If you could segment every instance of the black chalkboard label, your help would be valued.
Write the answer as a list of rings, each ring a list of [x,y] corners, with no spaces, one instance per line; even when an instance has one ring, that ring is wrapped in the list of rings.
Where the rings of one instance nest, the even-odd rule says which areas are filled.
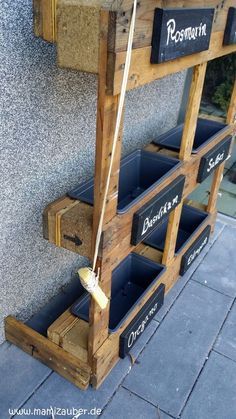
[[[155,64],[164,62],[203,51],[208,50],[210,41],[214,12],[214,8],[194,9],[165,9],[155,8],[152,42],[151,63]]]
[[[197,182],[200,183],[203,181],[228,157],[229,152],[232,139],[232,137],[228,136],[211,150],[204,156],[202,158],[200,164]]]
[[[210,225],[209,227],[208,225],[188,250],[183,256],[181,262],[180,275],[184,275],[205,247],[207,244],[209,240],[211,229]]]
[[[137,315],[130,324],[120,336],[120,343],[119,356],[123,359],[129,352],[133,346],[141,336],[144,331],[153,318],[157,313],[160,309],[163,304],[164,300],[165,286],[164,284],[160,284],[160,285],[152,296],[143,307]]]
[[[140,242],[144,240],[157,226],[162,220],[166,216],[180,203],[182,197],[185,180],[185,177],[181,175],[178,178],[165,188],[157,195],[138,211],[134,214],[133,221],[131,239],[131,244],[136,245]]]
[[[236,8],[232,7],[230,7],[228,12],[228,16],[227,20],[226,27],[225,31],[223,44],[226,45],[235,44],[236,42]]]

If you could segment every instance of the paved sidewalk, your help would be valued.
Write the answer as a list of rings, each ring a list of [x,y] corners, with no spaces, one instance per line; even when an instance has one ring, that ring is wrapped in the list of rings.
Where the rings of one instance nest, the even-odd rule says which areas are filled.
[[[20,418],[73,418],[73,409],[88,409],[89,413],[80,417],[95,417],[93,408],[102,409],[102,419],[165,419],[172,418],[195,419],[236,419],[236,230],[236,221],[227,217],[219,216],[214,235],[210,243],[184,277],[181,278],[167,296],[163,307],[132,350],[132,358],[136,360],[133,365],[131,357],[121,360],[98,391],[91,389],[84,393],[37,361],[7,342],[0,347],[0,419],[19,417],[13,409],[19,409]],[[48,409],[52,407],[66,409],[53,413],[36,410],[34,415],[34,409]]]

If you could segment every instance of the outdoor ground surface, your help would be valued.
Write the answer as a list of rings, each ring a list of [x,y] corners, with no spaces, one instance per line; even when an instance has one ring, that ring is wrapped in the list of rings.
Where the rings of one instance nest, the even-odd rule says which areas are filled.
[[[17,409],[23,418],[73,418],[72,414],[63,415],[63,410],[51,414],[37,411],[33,415],[33,409],[53,408],[76,409],[102,409],[102,418],[117,419],[164,419],[180,417],[186,419],[236,419],[236,233],[236,220],[219,215],[214,235],[210,243],[184,277],[180,279],[166,297],[164,306],[151,323],[132,351],[132,357],[137,361],[132,365],[130,356],[120,361],[98,391],[90,390],[83,392],[37,361],[7,342],[0,346],[0,419],[6,419],[13,416],[13,410],[9,413],[9,409]],[[81,417],[90,417],[94,411]]]

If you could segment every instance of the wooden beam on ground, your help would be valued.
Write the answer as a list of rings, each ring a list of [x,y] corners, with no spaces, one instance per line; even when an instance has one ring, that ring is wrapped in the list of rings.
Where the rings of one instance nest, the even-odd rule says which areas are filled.
[[[88,364],[84,363],[58,346],[23,323],[17,320],[13,317],[10,316],[5,319],[5,332],[7,340],[20,348],[24,351],[42,362],[78,387],[84,390],[88,388],[90,380],[90,374],[91,370]]]

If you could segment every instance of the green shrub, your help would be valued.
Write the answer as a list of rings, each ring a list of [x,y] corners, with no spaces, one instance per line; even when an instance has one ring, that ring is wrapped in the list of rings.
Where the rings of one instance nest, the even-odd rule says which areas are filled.
[[[236,53],[214,60],[210,61],[208,64],[205,83],[204,90],[204,98],[213,103],[217,105],[225,112],[228,108],[230,99],[234,81],[236,77]]]

